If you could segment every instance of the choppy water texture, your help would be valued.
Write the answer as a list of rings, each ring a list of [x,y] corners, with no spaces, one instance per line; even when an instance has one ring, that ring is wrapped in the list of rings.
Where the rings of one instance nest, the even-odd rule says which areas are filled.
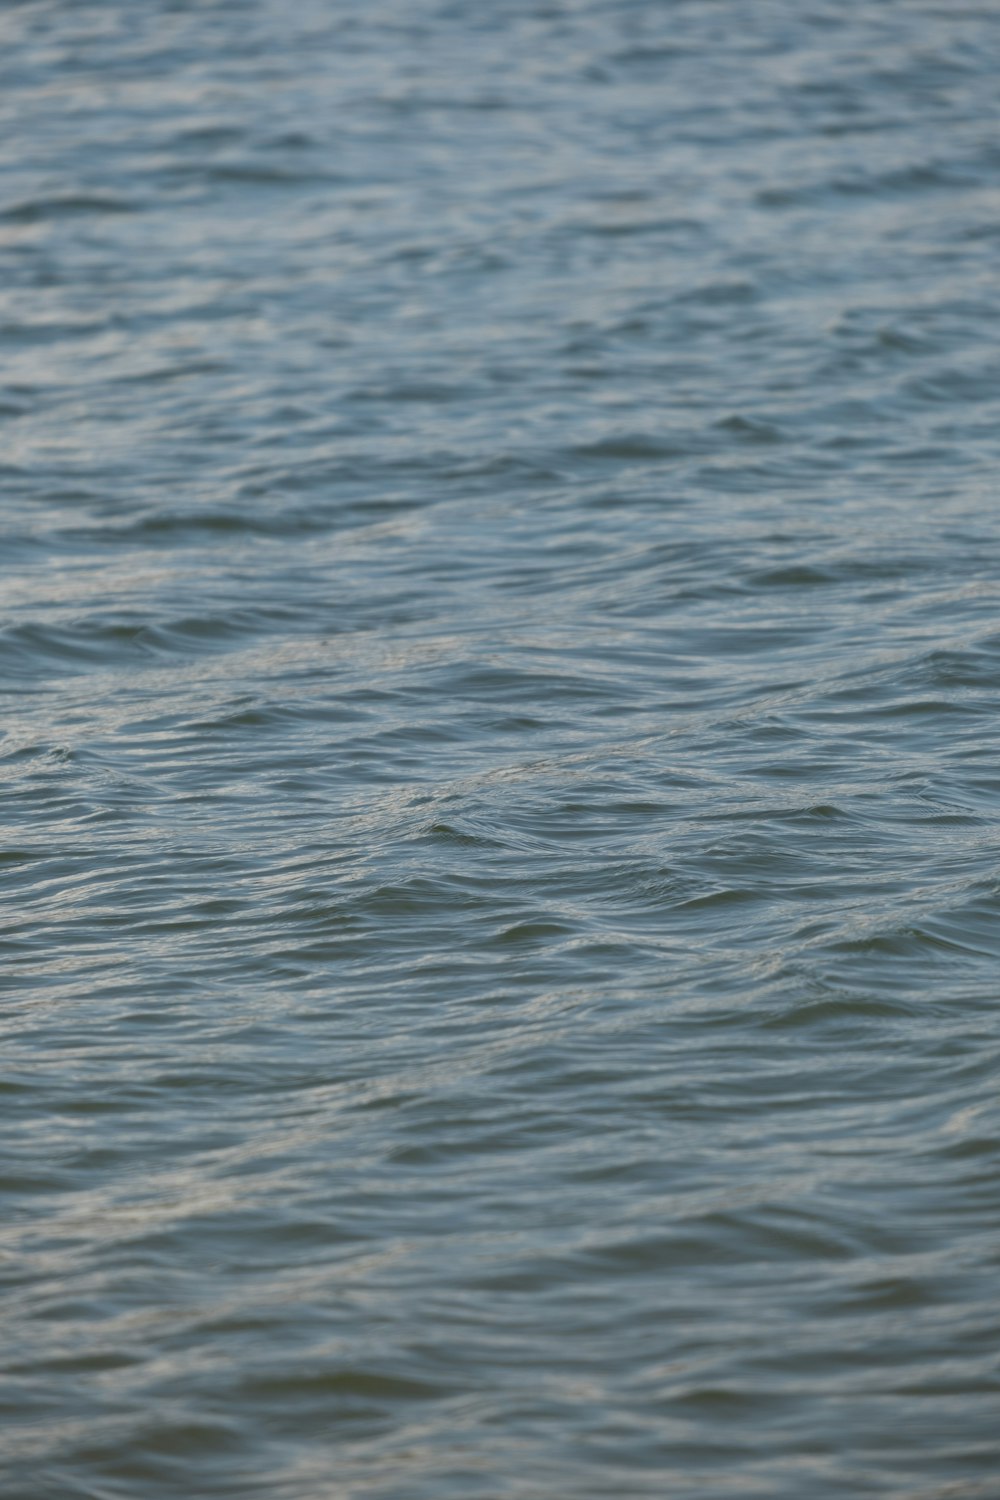
[[[3,806],[3,1494],[6,1500],[603,1500],[620,1497],[953,1500],[1000,1496],[998,965],[1000,954],[1000,353],[1000,9],[942,0],[365,0],[27,0],[0,15]]]

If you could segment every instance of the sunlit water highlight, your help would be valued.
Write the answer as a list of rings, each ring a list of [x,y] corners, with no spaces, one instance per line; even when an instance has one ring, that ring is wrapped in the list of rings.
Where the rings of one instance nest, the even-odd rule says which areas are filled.
[[[498,0],[296,0],[25,0],[0,14],[0,147],[3,800],[3,1468],[3,1500],[456,1500],[995,1499],[1000,1493],[998,1319],[1000,696],[997,7],[922,0]]]

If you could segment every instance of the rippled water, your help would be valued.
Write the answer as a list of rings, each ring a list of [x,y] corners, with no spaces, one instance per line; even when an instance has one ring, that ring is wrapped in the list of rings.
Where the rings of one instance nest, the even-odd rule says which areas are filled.
[[[6,1500],[559,1500],[999,1496],[1000,630],[1000,275],[1000,9],[930,0],[295,0],[26,0],[0,13],[0,151],[3,780],[3,1494]]]

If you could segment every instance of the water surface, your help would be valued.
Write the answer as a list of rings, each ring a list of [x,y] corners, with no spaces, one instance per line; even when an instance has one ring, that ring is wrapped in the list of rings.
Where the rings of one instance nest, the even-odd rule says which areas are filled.
[[[0,510],[3,828],[2,1489],[5,1500],[663,1500],[994,1500],[1000,1495],[998,1269],[1000,854],[1000,362],[999,15],[993,4],[847,0],[365,0],[24,0],[0,14]]]

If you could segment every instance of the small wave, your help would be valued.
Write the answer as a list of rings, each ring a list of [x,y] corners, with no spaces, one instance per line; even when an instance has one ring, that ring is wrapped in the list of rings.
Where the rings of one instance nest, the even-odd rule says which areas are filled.
[[[66,218],[133,214],[139,210],[140,205],[132,200],[110,193],[65,193],[24,199],[0,207],[0,222],[30,224]]]

